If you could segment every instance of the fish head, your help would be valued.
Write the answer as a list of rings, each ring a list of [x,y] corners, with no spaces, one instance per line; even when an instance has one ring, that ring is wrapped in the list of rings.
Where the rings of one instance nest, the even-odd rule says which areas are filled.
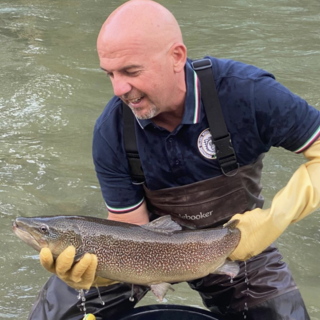
[[[76,249],[78,253],[82,245],[82,240],[78,226],[68,219],[61,217],[18,217],[13,223],[12,230],[22,240],[37,251],[39,251],[43,248],[49,248],[51,251],[54,258],[55,258],[65,249],[72,244]]]

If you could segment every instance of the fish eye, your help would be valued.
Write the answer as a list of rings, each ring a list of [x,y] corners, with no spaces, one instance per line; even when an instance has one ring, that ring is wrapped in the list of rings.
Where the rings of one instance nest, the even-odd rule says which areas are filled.
[[[41,225],[39,228],[42,233],[47,233],[49,230],[48,226],[46,225]]]

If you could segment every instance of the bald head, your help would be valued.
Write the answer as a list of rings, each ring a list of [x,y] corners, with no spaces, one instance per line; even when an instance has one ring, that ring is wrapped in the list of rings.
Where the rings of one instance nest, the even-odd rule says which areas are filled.
[[[187,57],[186,50],[178,23],[174,17],[166,8],[155,2],[148,0],[131,0],[119,7],[111,14],[103,25],[98,37],[97,46],[100,62],[100,66],[110,77],[113,88],[114,94],[124,101],[140,119],[158,119],[165,114],[180,118],[183,111],[186,89],[184,70]]]
[[[171,12],[161,5],[153,1],[147,0],[131,0],[116,9],[108,18],[103,25],[98,37],[97,46],[99,54],[107,49],[110,53],[115,51],[124,44],[138,46],[142,46],[150,53],[165,49],[169,49],[173,44],[178,42],[182,43],[182,37],[179,25]]]

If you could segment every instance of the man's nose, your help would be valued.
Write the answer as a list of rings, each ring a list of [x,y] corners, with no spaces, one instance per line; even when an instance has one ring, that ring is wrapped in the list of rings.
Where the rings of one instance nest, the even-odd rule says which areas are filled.
[[[112,78],[112,83],[114,94],[119,97],[126,94],[131,91],[132,87],[125,78],[126,77],[118,76],[114,76],[113,80]]]

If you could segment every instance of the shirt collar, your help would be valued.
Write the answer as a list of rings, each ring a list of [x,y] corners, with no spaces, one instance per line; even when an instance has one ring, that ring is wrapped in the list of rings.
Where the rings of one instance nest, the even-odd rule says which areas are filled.
[[[198,77],[196,73],[193,69],[191,65],[191,60],[188,59],[185,66],[186,83],[187,91],[186,95],[185,108],[181,124],[195,124],[199,122],[200,110],[200,83]],[[137,119],[137,121],[143,130],[147,125],[152,124],[152,120],[150,119],[143,120]]]
[[[186,74],[187,93],[186,95],[185,108],[183,118],[181,124],[195,124],[199,122],[200,108],[200,83],[198,77],[196,73],[193,69],[191,65],[191,60],[187,59],[186,68],[185,66]]]

